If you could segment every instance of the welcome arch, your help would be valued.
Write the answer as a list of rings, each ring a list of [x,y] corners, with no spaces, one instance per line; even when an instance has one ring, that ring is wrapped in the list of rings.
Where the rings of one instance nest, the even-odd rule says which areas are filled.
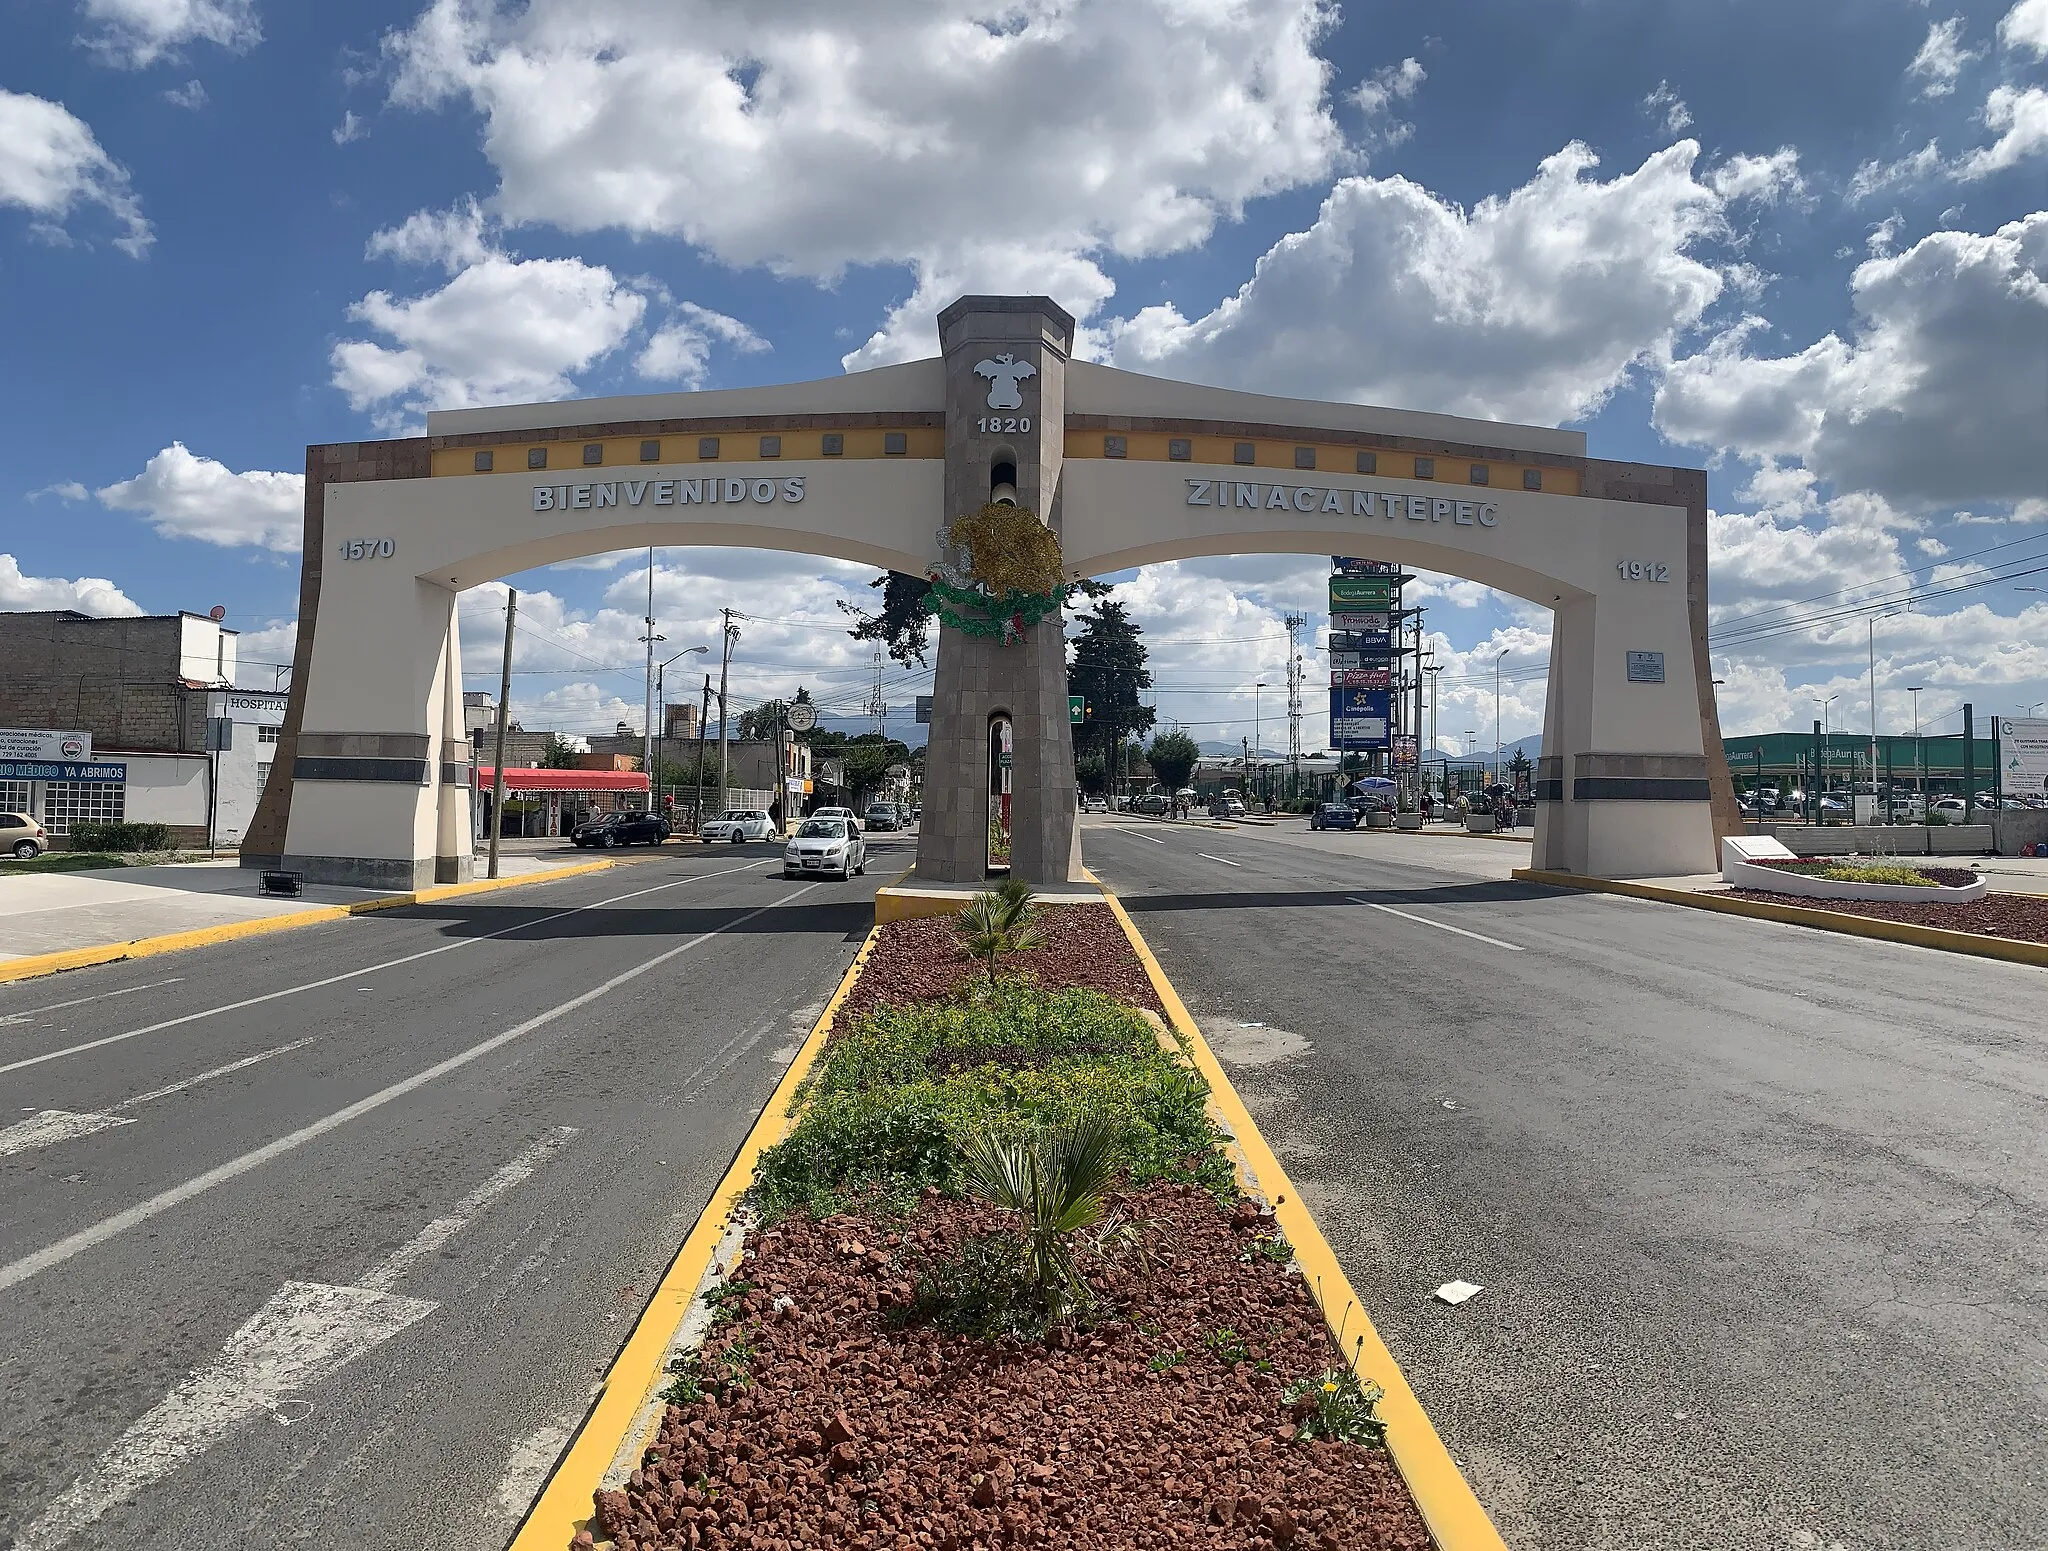
[[[640,546],[725,545],[813,553],[917,574],[937,559],[940,528],[1001,492],[1039,514],[1058,535],[1071,576],[1223,553],[1363,553],[1469,578],[1551,608],[1554,624],[1534,860],[1540,866],[1615,878],[1710,871],[1716,835],[1741,829],[1720,743],[1706,650],[1706,489],[1701,471],[1590,459],[1582,433],[1213,389],[1070,361],[1073,319],[1044,297],[965,297],[940,314],[940,358],[792,386],[433,413],[423,438],[309,447],[305,543],[293,691],[277,759],[242,854],[246,865],[291,865],[314,879],[406,887],[468,875],[469,785],[455,602],[464,587],[589,553]],[[917,873],[928,882],[977,880],[985,869],[987,718],[999,710],[1013,720],[1012,867],[1037,883],[1078,877],[1080,864],[1063,633],[1057,612],[1005,642],[941,626]]]

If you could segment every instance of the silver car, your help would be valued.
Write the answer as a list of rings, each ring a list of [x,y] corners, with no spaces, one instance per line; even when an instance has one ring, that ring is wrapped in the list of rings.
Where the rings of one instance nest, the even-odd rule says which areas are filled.
[[[785,877],[826,874],[845,879],[865,872],[866,856],[864,838],[844,819],[813,816],[802,823],[786,847],[783,872]]]

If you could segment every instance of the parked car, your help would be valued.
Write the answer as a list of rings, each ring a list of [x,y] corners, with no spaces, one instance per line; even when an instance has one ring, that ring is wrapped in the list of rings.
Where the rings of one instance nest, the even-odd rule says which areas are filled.
[[[858,834],[861,830],[861,822],[850,808],[842,806],[822,806],[813,810],[809,817],[816,818],[836,818],[842,820]]]
[[[1939,813],[1946,822],[1955,823],[1964,821],[1968,817],[1966,805],[1960,797],[1941,797],[1929,804],[1929,817]]]
[[[667,819],[653,813],[634,811],[608,813],[573,829],[570,839],[575,846],[610,848],[641,843],[659,845],[670,837],[671,827]]]
[[[842,880],[865,871],[866,856],[864,840],[846,817],[814,815],[804,820],[786,846],[783,871],[785,877],[822,873],[837,874]]]
[[[893,803],[873,803],[867,808],[864,821],[867,833],[896,831],[900,826],[898,810]]]
[[[45,827],[29,815],[11,812],[0,812],[0,848],[18,859],[33,859],[49,846]]]
[[[1163,815],[1169,812],[1172,802],[1164,793],[1148,792],[1137,796],[1131,800],[1130,811],[1150,815]]]
[[[1321,803],[1310,813],[1309,826],[1310,830],[1354,830],[1358,827],[1359,817],[1358,811],[1346,803]]]
[[[1820,799],[1819,816],[1823,822],[1833,819],[1847,819],[1852,815],[1852,809],[1850,803],[1844,799],[1833,795],[1825,795]]]
[[[725,841],[735,844],[774,838],[775,827],[767,812],[762,810],[734,810],[704,824],[701,838],[706,843]]]

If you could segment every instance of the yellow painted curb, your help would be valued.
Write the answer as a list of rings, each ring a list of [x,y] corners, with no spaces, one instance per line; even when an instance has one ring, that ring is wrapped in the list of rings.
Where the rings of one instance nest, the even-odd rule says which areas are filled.
[[[438,886],[340,905],[310,907],[302,910],[156,936],[0,961],[0,985],[64,971],[147,957],[242,939],[399,907],[433,902],[527,884],[545,883],[604,870],[620,864],[620,859],[572,865],[545,872]]]
[[[876,925],[880,926],[903,920],[923,919],[953,914],[964,908],[965,899],[958,900],[901,889],[901,885],[916,870],[914,863],[888,884],[877,890],[875,897]]]
[[[1516,868],[1509,875],[1517,881],[1646,899],[1709,911],[1802,926],[1848,935],[2048,968],[2048,945],[1815,908],[1799,907],[1720,894],[1709,894],[1628,881],[1602,879],[1532,868]]]
[[[1378,1383],[1386,1393],[1378,1408],[1387,1425],[1387,1446],[1440,1551],[1505,1551],[1504,1544],[1357,1299],[1331,1248],[1239,1098],[1196,1024],[1114,892],[1102,884],[1105,899],[1144,966],[1173,1026],[1185,1034],[1195,1063],[1212,1090],[1212,1100],[1234,1131],[1238,1147],[1270,1203],[1304,1274],[1317,1294],[1333,1337],[1351,1345],[1354,1369],[1362,1379]]]
[[[565,1551],[578,1531],[589,1526],[594,1510],[593,1498],[635,1419],[662,1376],[662,1363],[740,1198],[750,1186],[761,1154],[786,1134],[790,1101],[824,1044],[838,1010],[876,946],[881,930],[873,927],[742,1144],[604,1377],[600,1393],[506,1551]]]

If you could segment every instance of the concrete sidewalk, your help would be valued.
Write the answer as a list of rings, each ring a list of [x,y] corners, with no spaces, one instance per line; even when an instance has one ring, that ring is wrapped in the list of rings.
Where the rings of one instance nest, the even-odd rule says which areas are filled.
[[[1958,857],[1910,857],[1897,859],[1902,865],[1967,868],[1982,876],[1991,890],[2048,896],[2048,858]],[[1729,888],[1718,873],[1676,877],[1661,877],[1624,880],[1688,892],[1723,892]],[[1814,900],[1814,908],[1826,908],[1826,901]]]
[[[377,891],[310,885],[299,898],[260,896],[258,874],[229,860],[35,875],[0,875],[0,962],[325,909],[391,896]],[[500,876],[539,876],[563,866],[587,863],[592,856],[556,842],[547,852],[501,856]]]

